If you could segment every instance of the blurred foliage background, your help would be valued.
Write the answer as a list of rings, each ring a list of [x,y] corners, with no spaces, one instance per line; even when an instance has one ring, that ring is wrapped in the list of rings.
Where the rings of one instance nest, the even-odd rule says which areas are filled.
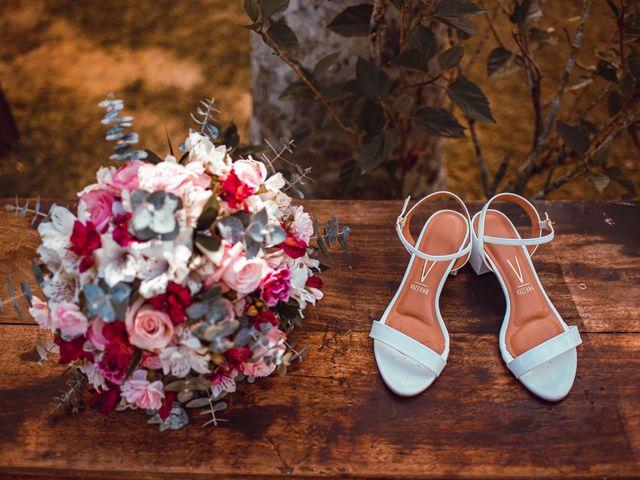
[[[135,127],[141,138],[141,147],[167,153],[167,133],[176,148],[193,124],[189,115],[201,97],[215,97],[222,122],[234,121],[245,139],[251,114],[250,32],[239,25],[248,23],[241,1],[209,0],[179,1],[153,0],[95,2],[90,0],[3,0],[0,6],[0,85],[15,119],[20,137],[0,159],[0,196],[39,196],[53,198],[68,198],[94,179],[97,168],[108,163],[111,145],[103,140],[105,129],[99,122],[103,112],[97,105],[111,90],[126,101],[127,112],[135,116]],[[520,157],[527,154],[531,138],[530,102],[523,73],[488,81],[483,62],[476,62],[469,76],[484,88],[498,124],[482,126],[479,135],[488,152],[488,164],[495,169],[504,156]],[[472,146],[468,139],[449,140],[446,152],[447,188],[462,193],[465,199],[482,198],[482,190]],[[595,1],[592,7],[581,55],[593,57],[593,50],[610,36],[608,24],[597,19],[611,13],[605,1]],[[638,186],[640,176],[637,154],[631,140],[625,135],[615,143],[610,162],[624,170]],[[588,180],[580,180],[553,193],[550,198],[619,198],[624,190],[615,185],[598,194]],[[543,2],[546,15],[559,21],[577,13],[577,1]],[[560,54],[543,57],[540,67],[560,75],[566,56]],[[594,82],[580,100],[588,104],[603,88]],[[503,27],[502,38],[510,38],[508,27]],[[318,177],[323,172],[315,171],[311,176]]]

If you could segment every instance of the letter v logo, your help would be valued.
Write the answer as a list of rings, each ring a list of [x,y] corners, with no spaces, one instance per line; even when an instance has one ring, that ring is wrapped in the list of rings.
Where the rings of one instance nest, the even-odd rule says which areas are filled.
[[[426,260],[425,260],[422,271],[421,276],[421,283],[424,283],[429,274],[435,265],[436,261],[432,262],[430,266],[428,266],[430,261]]]
[[[514,258],[517,269],[514,266],[510,261],[511,260],[507,259],[507,262],[517,277],[520,283],[520,284],[524,283],[523,274],[517,257]]]

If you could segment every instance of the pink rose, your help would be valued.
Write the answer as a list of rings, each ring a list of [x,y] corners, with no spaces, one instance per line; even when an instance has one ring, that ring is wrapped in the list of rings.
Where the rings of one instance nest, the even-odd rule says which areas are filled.
[[[219,269],[213,274],[212,279],[217,282],[221,279],[231,288],[241,294],[248,294],[257,289],[260,284],[264,270],[266,266],[263,260],[257,258],[247,259],[244,253],[242,243],[237,243],[229,249],[229,244],[225,242],[225,252]]]
[[[42,329],[52,329],[51,313],[48,307],[47,303],[35,296],[32,296],[32,305],[29,309],[30,314]]]
[[[105,190],[99,189],[95,189],[84,193],[81,195],[80,200],[84,205],[88,214],[88,218],[94,225],[97,231],[102,233],[107,230],[109,222],[112,217],[112,209],[114,198],[112,194]]]
[[[144,409],[148,409],[159,410],[165,397],[163,389],[163,385],[161,381],[149,382],[146,378],[147,372],[144,370],[136,370],[129,379],[125,381],[121,388],[122,397],[128,402]]]
[[[285,343],[287,337],[285,333],[276,327],[271,327],[267,335],[268,343],[266,347],[259,347],[254,350],[254,357],[260,356],[259,360],[252,362],[246,362],[240,365],[239,369],[242,374],[255,377],[264,377],[270,375],[276,368],[275,362],[266,363],[265,356],[276,356],[287,349]]]
[[[257,192],[262,184],[264,183],[267,174],[265,166],[261,162],[257,162],[253,160],[238,160],[233,163],[233,170],[240,181],[250,187],[253,193]]]
[[[63,338],[67,340],[83,335],[87,332],[88,325],[88,321],[84,314],[80,311],[79,307],[74,304],[67,302],[62,302],[53,309],[51,317],[53,329],[59,329]]]
[[[147,163],[141,160],[134,160],[128,162],[123,166],[116,170],[108,182],[108,186],[115,190],[119,194],[124,191],[132,192],[140,187],[138,175],[140,167],[147,164]]]
[[[156,310],[150,305],[141,306],[144,300],[140,298],[127,312],[125,318],[126,329],[129,335],[129,340],[131,344],[143,349],[150,350],[158,350],[167,346],[173,337],[174,333],[174,327],[169,316],[166,313]]]
[[[194,185],[205,188],[210,185],[211,179],[204,171],[204,167],[200,164],[196,163],[191,163],[186,166],[170,161],[164,161],[155,165],[151,164],[145,164],[139,170],[139,175],[140,187],[148,191],[163,190],[167,190],[180,195],[177,191],[184,183],[188,181]]]
[[[291,284],[290,282],[291,274],[288,268],[284,267],[277,270],[271,271],[262,281],[261,286],[262,290],[261,297],[269,306],[275,306],[280,301],[288,301],[291,291]]]
[[[93,347],[101,351],[105,349],[108,343],[109,343],[103,332],[104,326],[108,324],[101,319],[101,318],[97,317],[92,320],[89,328],[87,332],[87,338]]]

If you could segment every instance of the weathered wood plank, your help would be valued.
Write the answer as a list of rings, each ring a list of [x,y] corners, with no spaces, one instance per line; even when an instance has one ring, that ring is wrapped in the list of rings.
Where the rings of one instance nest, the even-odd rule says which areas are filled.
[[[640,226],[640,202],[563,202],[553,201],[538,203],[540,211],[547,211],[556,224],[557,238],[550,244],[542,246],[536,256],[536,263],[540,277],[555,305],[568,323],[579,325],[583,332],[640,332]],[[396,238],[393,225],[400,208],[400,202],[388,201],[304,201],[307,209],[325,220],[334,211],[343,223],[351,226],[350,254],[335,253],[325,260],[332,268],[324,274],[326,297],[317,308],[309,311],[305,329],[315,331],[367,331],[371,320],[379,318],[400,281],[409,257]],[[450,332],[496,333],[499,329],[504,308],[504,299],[496,279],[491,275],[476,277],[468,266],[461,274],[447,281],[440,304]],[[31,279],[30,262],[37,245],[37,234],[12,214],[2,211],[0,218],[0,298],[6,299],[6,274],[11,273],[14,279]],[[5,304],[5,311],[0,313],[0,323],[20,323],[10,304]],[[470,201],[470,211],[477,211],[483,204]],[[514,210],[516,216],[525,224],[524,215]]]
[[[34,350],[37,328],[2,325],[0,333],[0,473],[29,473],[81,478],[95,477],[130,478],[202,478],[296,476],[352,476],[375,478],[466,476],[493,478],[523,476],[554,477],[636,477],[640,471],[640,336],[636,334],[586,334],[579,352],[579,373],[571,395],[561,403],[553,405],[533,398],[510,374],[500,361],[495,334],[453,334],[450,360],[441,378],[426,393],[411,399],[397,398],[385,388],[378,375],[367,335],[362,332],[297,332],[299,339],[311,346],[303,364],[285,377],[262,379],[252,386],[242,385],[230,401],[230,408],[221,415],[230,421],[217,428],[189,427],[177,432],[160,433],[145,424],[145,414],[136,410],[104,416],[91,411],[48,417],[51,396],[62,386],[62,367],[38,367]]]

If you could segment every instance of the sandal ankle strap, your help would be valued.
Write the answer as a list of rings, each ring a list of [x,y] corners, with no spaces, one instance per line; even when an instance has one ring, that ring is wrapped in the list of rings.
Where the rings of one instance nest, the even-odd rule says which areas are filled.
[[[551,241],[554,237],[553,223],[545,211],[545,218],[543,221],[534,206],[527,200],[519,195],[511,193],[500,193],[488,200],[479,214],[477,239],[479,252],[483,252],[483,243],[487,243],[503,245],[526,246],[529,253],[532,257],[539,245]],[[488,236],[484,235],[485,222],[486,214],[490,205],[496,201],[509,201],[516,204],[525,210],[529,216],[531,221],[531,237],[527,238],[509,238]],[[543,230],[549,230],[549,233],[545,235],[542,234]]]
[[[423,259],[433,261],[449,261],[469,255],[471,250],[471,219],[467,208],[463,201],[456,195],[447,191],[437,191],[426,196],[417,202],[407,211],[410,200],[410,196],[405,199],[402,210],[396,221],[396,231],[401,242],[409,253]],[[413,215],[418,208],[427,201],[442,197],[453,198],[460,206],[467,220],[467,228],[466,241],[457,252],[453,252],[445,255],[434,255],[420,251],[416,247],[416,242],[410,232],[410,222]],[[454,264],[454,269],[459,268],[465,263],[463,261],[462,265],[456,267]]]

